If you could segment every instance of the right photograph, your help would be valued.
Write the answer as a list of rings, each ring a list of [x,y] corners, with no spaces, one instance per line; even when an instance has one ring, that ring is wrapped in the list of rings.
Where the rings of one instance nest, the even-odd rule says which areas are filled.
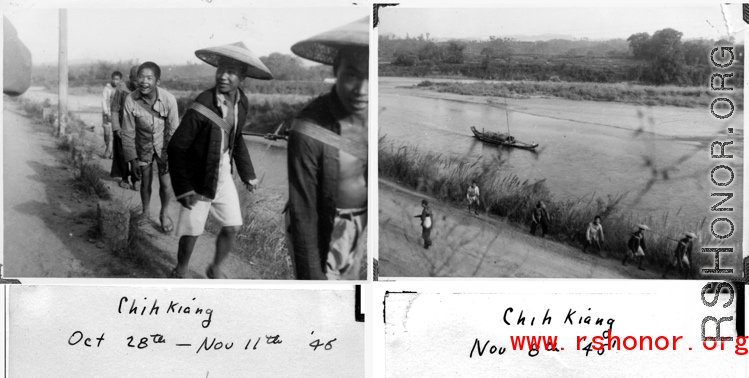
[[[740,5],[586,8],[379,8],[378,13],[378,78],[379,272],[380,277],[515,277],[681,279],[740,279],[742,272],[744,32]]]

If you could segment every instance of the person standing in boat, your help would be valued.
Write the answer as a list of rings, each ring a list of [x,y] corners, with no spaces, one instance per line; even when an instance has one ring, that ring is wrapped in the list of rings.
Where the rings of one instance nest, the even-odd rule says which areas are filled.
[[[690,268],[693,245],[693,241],[696,237],[696,234],[687,231],[684,238],[679,241],[675,250],[662,275],[662,278],[666,278],[670,270],[675,267],[678,270],[684,270],[684,279],[690,278]]]
[[[601,244],[604,240],[603,229],[601,223],[601,217],[598,215],[596,215],[593,222],[589,223],[588,227],[586,231],[586,242],[583,248],[583,253],[587,253],[587,248],[593,246],[597,248],[599,254],[601,254]]]
[[[479,200],[480,191],[479,193],[479,187],[478,187],[475,181],[472,181],[472,183],[469,187],[467,192],[468,206],[468,212],[471,213],[471,208],[475,203],[475,214],[479,215],[478,214]]]
[[[431,237],[432,221],[432,212],[428,205],[428,201],[425,199],[423,199],[421,204],[423,209],[421,214],[415,216],[415,218],[421,218],[422,233],[422,237],[424,241],[424,248],[427,249],[432,245]]]
[[[648,226],[643,224],[637,225],[638,229],[630,236],[628,243],[628,250],[622,262],[623,265],[626,266],[627,262],[630,258],[639,259],[637,268],[640,270],[645,270],[642,266],[646,252],[646,248],[644,235],[644,231],[649,230]]]
[[[532,211],[532,221],[531,225],[530,234],[535,236],[536,229],[540,226],[541,230],[541,236],[544,237],[548,232],[548,226],[550,222],[550,218],[547,210],[545,205],[542,200],[537,202],[536,208]]]

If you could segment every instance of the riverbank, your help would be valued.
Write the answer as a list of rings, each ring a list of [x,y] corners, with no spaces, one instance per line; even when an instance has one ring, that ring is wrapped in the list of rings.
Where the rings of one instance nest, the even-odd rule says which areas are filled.
[[[572,200],[557,199],[547,186],[544,180],[521,180],[516,175],[498,170],[491,159],[480,159],[473,162],[467,162],[458,158],[422,150],[404,143],[396,143],[381,136],[378,151],[379,177],[459,208],[465,207],[465,196],[469,183],[476,181],[481,191],[481,214],[486,217],[500,219],[520,227],[529,227],[531,213],[538,201],[545,201],[551,220],[550,235],[551,239],[580,249],[585,240],[585,231],[588,224],[597,215],[601,216],[606,238],[605,248],[611,256],[621,260],[627,252],[627,241],[638,223],[646,223],[652,231],[646,233],[647,255],[644,259],[648,265],[662,267],[669,261],[676,243],[688,229],[699,235],[692,256],[692,275],[698,276],[697,266],[710,266],[712,258],[699,253],[700,241],[706,245],[718,245],[719,241],[710,236],[704,219],[692,222],[667,212],[661,216],[643,215],[623,211],[621,203],[627,194],[617,196],[592,194]],[[738,267],[740,258],[726,257],[725,264]],[[384,216],[381,205],[380,215]]]
[[[483,215],[470,215],[463,206],[452,205],[386,180],[379,180],[379,274],[382,280],[388,277],[514,277],[537,278],[660,279],[660,266],[645,264],[646,271],[641,271],[631,264],[623,266],[620,261],[605,250],[603,256],[583,254],[580,250],[554,240],[531,236],[527,230],[507,221]],[[427,250],[422,248],[420,221],[412,216],[421,212],[421,199],[428,199],[434,215],[434,224],[432,234],[434,245]],[[678,278],[673,272],[668,278]]]
[[[650,86],[626,83],[598,83],[554,82],[550,81],[540,82],[517,81],[501,82],[480,82],[468,83],[439,81],[434,82],[427,79],[417,84],[412,88],[465,95],[496,97],[527,98],[534,96],[550,96],[579,101],[598,101],[617,102],[649,106],[671,106],[691,108],[709,108],[715,97],[706,87]],[[736,88],[730,93],[736,109],[743,110],[743,88]],[[715,105],[715,111],[721,114],[726,114],[732,110],[724,102]]]

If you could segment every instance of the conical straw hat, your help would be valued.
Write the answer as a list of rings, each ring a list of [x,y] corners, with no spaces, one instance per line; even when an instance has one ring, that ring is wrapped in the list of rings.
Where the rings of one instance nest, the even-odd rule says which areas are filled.
[[[690,237],[694,239],[696,239],[697,238],[696,234],[695,234],[691,232],[687,232],[685,235]]]
[[[294,44],[291,48],[292,52],[299,56],[322,64],[333,65],[335,59],[338,53],[341,48],[352,47],[369,48],[369,16],[331,30]]]
[[[243,42],[236,42],[236,43],[196,50],[195,54],[199,59],[217,68],[221,57],[235,60],[247,65],[246,76],[262,80],[272,80],[273,76],[269,69],[245,46]]]

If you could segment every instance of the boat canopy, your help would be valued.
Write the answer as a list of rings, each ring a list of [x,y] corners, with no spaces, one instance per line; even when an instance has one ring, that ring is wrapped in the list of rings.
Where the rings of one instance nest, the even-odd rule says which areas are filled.
[[[507,134],[492,132],[485,132],[484,135],[485,137],[501,141],[505,141],[510,142],[514,140],[515,139],[511,136]]]

